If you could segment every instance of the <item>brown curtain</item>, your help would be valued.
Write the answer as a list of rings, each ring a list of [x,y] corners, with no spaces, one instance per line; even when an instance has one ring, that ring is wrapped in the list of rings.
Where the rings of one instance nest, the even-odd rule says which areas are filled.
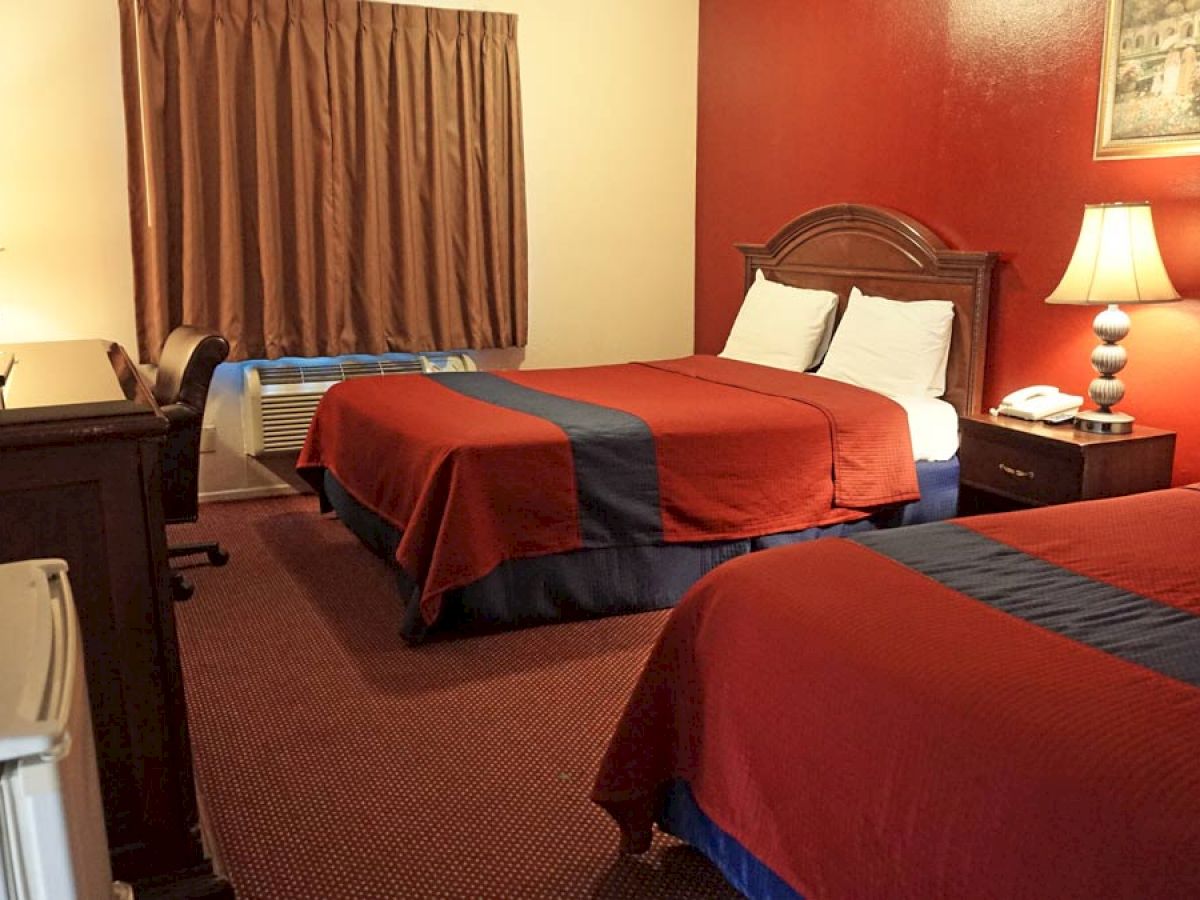
[[[169,330],[180,323],[214,326],[231,341],[233,358],[524,346],[526,339],[527,271],[523,158],[515,16],[341,0],[120,0],[139,353],[143,360],[155,360]]]

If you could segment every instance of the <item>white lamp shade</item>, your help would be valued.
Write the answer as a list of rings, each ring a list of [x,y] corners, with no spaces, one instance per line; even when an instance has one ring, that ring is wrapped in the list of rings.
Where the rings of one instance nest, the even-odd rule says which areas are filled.
[[[1071,260],[1060,283],[1045,301],[1049,303],[1084,305],[1165,302],[1181,299],[1167,273],[1159,251],[1149,203],[1118,203],[1085,206],[1080,235]]]

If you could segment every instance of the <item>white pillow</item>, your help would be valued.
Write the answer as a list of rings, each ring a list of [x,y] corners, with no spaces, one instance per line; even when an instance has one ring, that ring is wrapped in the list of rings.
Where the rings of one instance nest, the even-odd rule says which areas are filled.
[[[851,292],[846,311],[837,329],[825,358],[817,374],[867,388],[889,396],[918,396],[941,397],[945,391],[945,379],[954,309],[952,301],[898,301],[864,295],[855,286]]]
[[[838,296],[833,292],[793,287],[766,280],[760,269],[743,302],[724,349],[719,355],[726,358],[797,371],[805,371],[820,359],[819,352],[835,317]]]

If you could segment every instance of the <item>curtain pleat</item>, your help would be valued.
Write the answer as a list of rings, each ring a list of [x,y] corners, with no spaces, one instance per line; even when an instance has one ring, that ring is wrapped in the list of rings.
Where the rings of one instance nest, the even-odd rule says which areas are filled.
[[[153,361],[169,330],[180,323],[214,326],[230,339],[233,358],[523,346],[526,339],[527,253],[515,16],[342,0],[120,0],[139,354]]]

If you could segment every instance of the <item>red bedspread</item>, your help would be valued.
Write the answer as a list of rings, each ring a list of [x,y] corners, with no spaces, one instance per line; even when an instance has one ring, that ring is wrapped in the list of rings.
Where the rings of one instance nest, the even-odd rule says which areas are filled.
[[[421,612],[427,624],[436,620],[444,591],[479,580],[503,560],[569,551],[604,543],[583,533],[581,514],[602,526],[620,510],[580,507],[579,445],[590,440],[542,417],[469,396],[463,391],[480,383],[572,400],[619,414],[651,434],[650,453],[658,534],[609,539],[609,543],[713,541],[788,531],[861,518],[872,509],[918,498],[916,477],[903,409],[880,395],[829,380],[712,357],[693,357],[675,361],[555,370],[440,376],[391,376],[350,380],[331,389],[320,403],[297,467],[309,477],[327,468],[358,501],[404,531],[395,558],[422,589]],[[627,461],[617,443],[604,477],[619,485]]]
[[[805,898],[1070,897],[1200,897],[1200,565],[1200,491],[1179,490],[883,532],[859,540],[824,540],[736,559],[710,574],[676,607],[615,732],[592,795],[617,818],[632,849],[644,848],[666,784],[683,778],[706,815]],[[969,559],[948,562],[934,541],[977,547]]]

